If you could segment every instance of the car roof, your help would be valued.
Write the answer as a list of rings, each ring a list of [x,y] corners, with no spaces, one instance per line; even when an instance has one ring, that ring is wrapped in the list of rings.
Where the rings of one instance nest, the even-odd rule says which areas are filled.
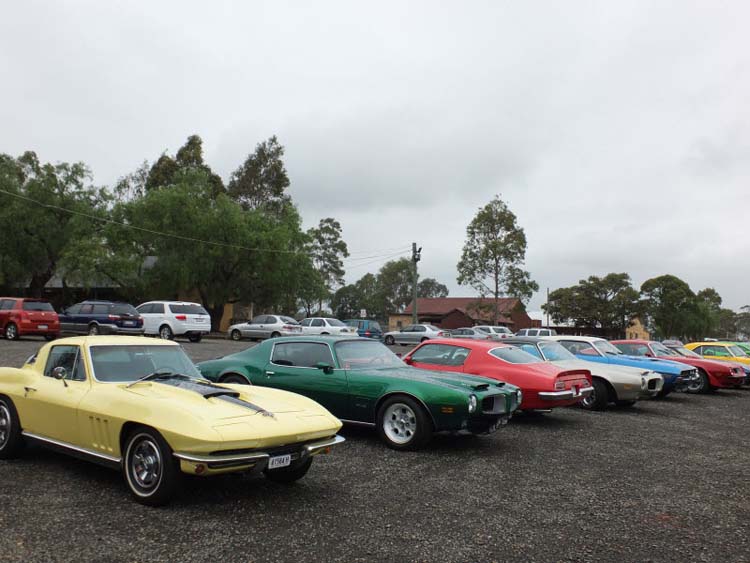
[[[141,304],[142,305],[156,303],[170,304],[189,305],[195,305],[202,306],[200,303],[183,301],[158,300],[154,300],[152,301],[148,301]]]
[[[511,347],[511,345],[501,340],[497,341],[493,340],[477,340],[465,339],[443,338],[428,340],[421,345],[434,344],[446,344],[464,347],[465,348],[471,348],[489,350],[500,347]]]

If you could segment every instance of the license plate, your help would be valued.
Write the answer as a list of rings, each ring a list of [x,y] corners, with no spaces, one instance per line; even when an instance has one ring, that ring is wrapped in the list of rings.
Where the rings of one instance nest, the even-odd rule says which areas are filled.
[[[286,455],[273,457],[269,458],[268,469],[273,469],[285,467],[291,465],[291,453]]]
[[[200,323],[204,322],[204,319],[202,318],[194,318],[195,322],[199,322]]]
[[[38,329],[42,329],[44,330],[48,329],[48,325],[40,325],[42,324],[38,325]]]
[[[124,321],[123,324],[125,326],[134,326],[135,322],[133,321]]]

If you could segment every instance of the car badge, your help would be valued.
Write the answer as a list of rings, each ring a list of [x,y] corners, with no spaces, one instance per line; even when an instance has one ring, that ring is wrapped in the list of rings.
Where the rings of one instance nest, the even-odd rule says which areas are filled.
[[[270,417],[275,419],[275,417],[274,413],[264,410],[262,411],[261,412],[262,416],[266,417]]]

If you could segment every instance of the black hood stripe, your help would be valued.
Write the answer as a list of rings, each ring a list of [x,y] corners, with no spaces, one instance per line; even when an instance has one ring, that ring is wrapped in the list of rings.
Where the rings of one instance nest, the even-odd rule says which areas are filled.
[[[240,393],[236,391],[217,385],[202,381],[172,378],[166,379],[156,380],[159,383],[195,392],[207,399],[214,398],[220,399],[248,409],[266,416],[274,416],[272,413],[261,407],[252,403],[240,399]]]

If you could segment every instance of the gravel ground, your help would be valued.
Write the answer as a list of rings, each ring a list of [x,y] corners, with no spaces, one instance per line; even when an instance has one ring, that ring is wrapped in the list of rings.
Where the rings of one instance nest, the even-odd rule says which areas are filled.
[[[425,452],[397,454],[381,444],[370,429],[344,428],[347,441],[331,455],[318,457],[309,475],[293,486],[278,486],[259,478],[239,476],[186,480],[183,494],[167,508],[151,509],[132,502],[118,473],[38,448],[30,448],[22,459],[0,463],[0,561],[92,561],[125,563],[155,561],[327,562],[656,561],[750,562],[750,435],[747,430],[750,391],[725,391],[709,396],[677,395],[662,401],[641,402],[634,408],[595,414],[567,408],[542,416],[519,416],[494,435],[481,437],[437,436]],[[248,343],[208,340],[198,344],[184,343],[186,351],[198,361],[247,347]],[[20,365],[43,341],[30,339],[18,342],[0,341],[0,365]]]

